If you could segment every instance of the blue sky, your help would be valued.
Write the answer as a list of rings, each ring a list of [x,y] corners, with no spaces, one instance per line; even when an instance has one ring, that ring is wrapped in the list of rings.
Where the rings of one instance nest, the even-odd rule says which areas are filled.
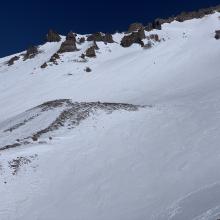
[[[141,22],[145,24],[158,17],[166,17],[180,13],[182,11],[186,11],[198,9],[204,7],[214,6],[220,3],[220,1],[212,0],[177,0],[137,1],[127,1],[113,0],[103,1],[71,0],[60,1],[52,0],[36,0],[32,1],[24,0],[14,1],[1,2],[0,13],[0,25],[1,29],[0,36],[0,57],[15,53],[25,49],[30,45],[39,44],[43,42],[46,33],[49,28],[56,29],[59,33],[64,34],[71,30],[80,33],[90,33],[98,31],[110,32],[126,30],[129,24],[133,22]]]

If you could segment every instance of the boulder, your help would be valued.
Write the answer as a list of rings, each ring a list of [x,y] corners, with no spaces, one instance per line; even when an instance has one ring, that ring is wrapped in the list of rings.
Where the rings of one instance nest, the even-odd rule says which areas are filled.
[[[46,62],[45,63],[41,65],[42,70],[43,69],[47,67],[48,66]]]
[[[138,32],[134,32],[129,35],[125,35],[122,39],[121,42],[121,46],[124,47],[129,47],[133,44],[135,43],[140,44],[143,48],[144,44],[142,40],[144,38],[142,38],[143,36]]]
[[[7,62],[8,66],[9,66],[13,65],[15,61],[19,60],[20,57],[19,56],[15,56],[13,57]]]
[[[57,33],[54,31],[50,29],[47,35],[46,36],[46,41],[49,42],[58,42],[62,39],[61,38],[58,33]]]
[[[85,52],[87,57],[96,57],[95,47],[93,46],[89,47],[86,51],[87,52]]]
[[[144,29],[144,27],[142,23],[132,23],[129,27],[128,31],[129,33],[132,32],[137,31],[141,29]]]
[[[86,67],[85,70],[87,72],[91,72],[92,71],[90,67]]]
[[[39,52],[37,46],[30,46],[26,51],[26,53],[24,55],[24,60],[31,59],[35,57]]]
[[[79,43],[81,44],[85,42],[85,37],[81,37],[80,39],[79,37]]]
[[[219,40],[220,38],[220,30],[216,30],[215,33],[215,39]]]
[[[105,34],[100,32],[96,32],[98,33],[95,33],[91,35],[90,34],[87,38],[87,41],[94,41],[101,42],[110,43],[114,43],[113,39],[111,34]]]

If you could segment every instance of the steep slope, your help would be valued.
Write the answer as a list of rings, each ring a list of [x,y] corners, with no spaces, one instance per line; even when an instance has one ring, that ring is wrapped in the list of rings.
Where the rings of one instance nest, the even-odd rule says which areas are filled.
[[[195,220],[202,219],[215,220],[220,218],[220,177],[219,172],[220,150],[219,146],[220,140],[220,96],[219,56],[220,52],[220,41],[215,39],[215,31],[220,29],[219,12],[204,17],[181,22],[164,23],[161,30],[144,31],[146,35],[157,34],[162,41],[153,41],[153,48],[143,49],[137,43],[125,49],[119,45],[124,33],[113,35],[114,43],[97,42],[98,49],[95,58],[80,59],[81,54],[92,44],[88,42],[77,45],[78,51],[61,54],[57,64],[49,65],[45,68],[41,68],[59,49],[64,39],[59,42],[47,43],[39,47],[40,53],[33,58],[25,61],[20,59],[10,66],[5,63],[13,56],[0,59],[0,150],[0,219],[20,220],[33,219],[49,220],[68,219],[85,220],[89,219],[106,220],[172,219],[177,220]],[[77,102],[83,102],[83,108],[96,105],[94,110],[72,129],[68,129],[70,119],[78,117],[76,112],[61,126],[34,140],[30,138],[37,132],[49,127],[67,109],[74,107]],[[62,103],[42,113],[42,103],[54,103],[52,99]],[[19,146],[4,148],[18,142],[22,142]],[[92,72],[85,72],[86,67],[91,68]],[[28,138],[27,144],[20,140]],[[109,107],[103,111],[103,105]],[[149,42],[145,38],[144,43]]]

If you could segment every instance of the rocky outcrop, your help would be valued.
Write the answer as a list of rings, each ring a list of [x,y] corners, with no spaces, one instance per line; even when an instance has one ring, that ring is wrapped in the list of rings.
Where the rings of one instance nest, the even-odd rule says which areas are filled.
[[[145,30],[148,31],[152,31],[150,30],[156,29],[161,30],[161,25],[165,23],[170,23],[176,20],[176,21],[183,22],[187,20],[196,19],[201,18],[205,16],[213,13],[216,11],[220,12],[220,5],[217,6],[203,9],[201,9],[197,11],[185,12],[180,13],[179,15],[170,17],[166,19],[163,19],[159,18],[150,23],[149,22],[147,26],[145,26]]]
[[[23,57],[24,61],[25,61],[25,60],[34,58],[39,52],[37,46],[30,46],[26,51],[25,55],[24,53],[24,59]]]
[[[62,39],[61,38],[58,33],[57,33],[54,31],[50,29],[47,35],[46,36],[46,41],[49,42],[58,42]]]
[[[148,23],[148,24],[145,28],[146,31],[150,31],[154,29],[161,30],[162,29],[161,24],[162,26],[162,19],[158,19],[154,20],[152,23]]]
[[[96,57],[95,46],[93,46],[89,47],[86,51],[87,52],[85,52],[87,57]]]
[[[90,34],[87,38],[87,41],[94,41],[99,42],[110,43],[114,43],[114,41],[111,34],[105,34],[100,32],[96,32],[98,33],[95,33],[91,35]]]
[[[19,60],[20,57],[19,56],[15,56],[13,57],[7,62],[8,66],[9,66],[13,65],[15,61]]]
[[[131,34],[127,35],[124,36],[121,41],[121,46],[124,47],[129,47],[133,44],[136,43],[142,46],[143,48],[144,44],[142,40],[145,38],[145,34],[142,32],[145,30],[141,29],[143,30],[139,30],[138,32],[132,32]]]
[[[140,30],[140,29],[144,29],[144,27],[142,23],[132,23],[129,27],[128,31],[129,33]]]
[[[216,30],[215,33],[215,37],[218,41],[220,38],[220,30]]]
[[[54,64],[57,64],[57,60],[61,58],[60,57],[58,53],[56,53],[52,55],[49,61],[50,62]]]
[[[68,33],[68,34],[65,41],[62,43],[60,48],[58,52],[59,53],[72,52],[77,51],[76,42],[76,35],[72,32]]]
[[[85,42],[85,37],[81,37],[80,39],[79,37],[78,43],[81,44]]]

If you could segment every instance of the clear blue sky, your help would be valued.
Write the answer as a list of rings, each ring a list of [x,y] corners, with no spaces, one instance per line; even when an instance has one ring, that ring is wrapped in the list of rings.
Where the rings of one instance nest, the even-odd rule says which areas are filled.
[[[141,22],[145,24],[158,17],[166,17],[180,13],[182,11],[186,11],[198,9],[204,7],[214,6],[220,3],[220,1],[212,0],[175,0],[133,1],[123,0],[125,1],[115,0],[102,1],[72,0],[63,0],[58,1],[54,0],[25,0],[15,1],[2,1],[0,9],[0,25],[1,29],[0,36],[0,57],[24,50],[27,46],[42,43],[49,28],[53,28],[62,34],[66,34],[70,30],[80,33],[90,33],[98,31],[109,32],[113,32],[117,30],[126,30],[129,24],[133,22]]]

